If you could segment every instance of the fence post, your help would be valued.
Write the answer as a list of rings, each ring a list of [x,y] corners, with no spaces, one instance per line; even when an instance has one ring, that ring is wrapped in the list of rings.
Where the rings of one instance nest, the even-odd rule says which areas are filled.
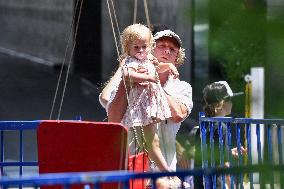
[[[264,68],[262,67],[253,67],[252,69],[251,67],[251,72],[252,92],[252,101],[251,118],[258,119],[263,119],[264,117]],[[258,150],[262,151],[261,152],[260,156],[263,156],[263,146],[265,145],[261,145],[261,149],[257,148],[257,142],[256,129],[256,125],[252,123],[251,128],[251,141],[252,159],[252,163],[254,164],[258,162],[259,158],[258,154]],[[263,144],[264,144],[264,129],[262,124],[260,127],[259,134],[260,134],[259,138],[259,142]],[[258,183],[260,180],[258,175],[257,173],[254,177],[254,181]]]

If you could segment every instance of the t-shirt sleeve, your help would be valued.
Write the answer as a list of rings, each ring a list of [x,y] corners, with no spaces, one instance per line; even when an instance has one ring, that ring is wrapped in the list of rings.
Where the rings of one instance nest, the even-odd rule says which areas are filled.
[[[173,81],[169,81],[165,87],[164,85],[164,90],[171,96],[177,100],[181,103],[185,105],[187,109],[187,115],[186,117],[190,114],[193,107],[192,94],[192,88],[190,84],[184,81],[176,80],[171,80]]]

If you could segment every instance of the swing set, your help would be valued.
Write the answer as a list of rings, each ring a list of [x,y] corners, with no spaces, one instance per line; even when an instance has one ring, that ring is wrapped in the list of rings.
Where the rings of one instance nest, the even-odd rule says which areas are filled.
[[[24,175],[25,168],[39,166],[39,174],[48,173],[73,172],[109,171],[110,170],[133,170],[142,172],[148,169],[148,164],[145,158],[146,153],[138,153],[133,156],[129,156],[127,143],[128,129],[118,123],[96,122],[92,122],[76,120],[60,120],[65,91],[67,85],[71,62],[75,47],[79,22],[82,9],[83,0],[77,0],[75,10],[79,9],[77,20],[73,16],[63,61],[50,113],[49,120],[29,121],[4,121],[0,122],[0,143],[1,147],[0,156],[0,165],[1,175],[5,176],[8,167],[18,167],[20,176]],[[245,127],[246,131],[246,140],[245,144],[248,148],[248,164],[253,166],[250,138],[250,134],[251,124],[256,124],[257,146],[258,165],[264,164],[261,145],[267,145],[269,166],[278,168],[281,188],[284,186],[283,162],[283,130],[284,120],[264,120],[233,118],[212,118],[200,117],[202,147],[207,149],[206,138],[206,125],[210,126],[215,123],[225,123],[227,128],[231,128],[231,123],[235,123],[236,127],[238,142],[237,150],[241,155],[240,146],[241,142],[240,131],[241,126]],[[7,132],[17,132],[19,139],[19,161],[6,161],[5,152],[5,140]],[[26,132],[36,129],[37,135],[38,155],[38,159],[33,161],[26,161],[24,154],[25,144],[24,137]],[[222,168],[214,169],[218,163],[223,166],[224,162],[223,153],[220,154],[220,162],[212,162],[208,163],[209,156],[213,160],[213,154],[202,154],[204,168],[212,167],[206,172],[196,171],[196,175],[212,175]],[[113,1],[106,0],[118,57],[120,55],[112,15],[114,15],[117,29],[120,34]],[[62,79],[63,67],[66,62],[68,62],[67,73],[65,78],[63,91],[60,101],[60,105],[57,117],[54,119],[55,104],[58,94],[60,83]],[[272,129],[277,129],[278,159],[277,165],[274,161],[273,149],[272,142]],[[269,180],[272,189],[276,179],[273,174],[275,172],[269,171],[268,174],[260,174],[260,184],[265,185],[265,180]],[[215,143],[221,146],[222,151],[231,149],[230,142],[225,145],[223,138],[219,138],[219,143],[211,137],[209,143],[212,147]],[[267,132],[268,144],[262,144],[260,140],[260,126],[267,125]],[[145,178],[134,182],[130,180],[129,184],[130,188],[145,188]],[[120,183],[103,183],[101,188],[120,188]],[[150,20],[146,0],[144,0],[144,4],[147,21],[147,25],[150,26]],[[255,178],[252,171],[249,172],[250,188],[253,188]],[[240,155],[237,162],[239,166],[246,164],[246,160]],[[136,23],[137,7],[137,0],[135,0],[134,13],[133,23]],[[74,41],[72,46],[70,47],[72,35],[71,32],[74,26]],[[244,175],[240,173],[239,180],[242,188]],[[157,179],[159,174],[167,174],[165,173],[159,173],[151,179]],[[76,185],[71,188],[82,188],[82,185]],[[67,55],[71,47],[71,54],[69,59]],[[216,175],[213,179],[214,186],[216,184]],[[223,167],[223,174],[229,173]],[[222,176],[222,185],[225,185],[225,180]],[[52,188],[63,188],[60,186],[52,186]],[[213,136],[211,130],[207,135]],[[43,188],[50,188],[51,186],[40,187]],[[230,184],[234,187],[234,181]],[[227,139],[231,142],[231,137]],[[172,175],[176,173],[166,173]],[[219,132],[223,132],[220,128]]]
[[[1,175],[6,175],[6,167],[19,167],[19,175],[23,176],[25,167],[38,166],[40,174],[45,173],[76,172],[104,171],[117,170],[133,170],[142,172],[148,168],[148,162],[144,152],[141,157],[139,153],[129,157],[128,152],[127,138],[128,134],[128,129],[119,123],[101,122],[95,122],[70,120],[60,120],[64,98],[70,70],[72,58],[76,44],[79,23],[84,0],[76,0],[75,10],[79,12],[77,19],[73,16],[68,36],[67,37],[67,43],[61,68],[49,117],[49,120],[31,121],[6,121],[0,122],[1,131],[1,156],[0,163]],[[19,133],[19,162],[7,162],[5,156],[5,139],[6,133],[11,131]],[[36,130],[37,135],[38,157],[38,161],[25,161],[24,154],[24,139],[25,131]],[[111,0],[112,14],[111,11],[109,0],[106,0],[112,27],[117,53],[119,57],[118,45],[116,40],[112,15],[114,15],[117,29],[120,34],[113,1]],[[141,180],[130,181],[131,188],[145,188],[144,181],[142,178]],[[144,0],[145,11],[148,25],[150,25],[148,9],[146,0]],[[102,188],[118,188],[119,183],[114,184],[103,184]],[[55,119],[55,105],[58,98],[60,98],[58,113]],[[134,13],[134,17],[133,22],[136,23],[137,7],[137,0],[135,0]],[[68,63],[65,78],[62,78],[64,67]],[[59,94],[59,87],[63,81],[63,88],[61,96]],[[83,188],[79,185],[74,188]],[[74,34],[72,34],[72,28],[74,28]],[[67,52],[71,52],[69,57]],[[72,40],[73,36],[73,43],[71,46]]]

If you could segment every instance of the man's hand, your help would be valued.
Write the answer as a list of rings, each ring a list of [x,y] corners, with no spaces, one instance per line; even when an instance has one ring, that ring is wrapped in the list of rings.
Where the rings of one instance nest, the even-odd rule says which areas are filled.
[[[169,64],[170,75],[171,73],[174,77],[174,79],[179,77],[179,73],[176,67],[177,66],[172,65],[174,64]]]
[[[126,58],[122,59],[119,63],[119,67],[122,67],[125,63]]]
[[[179,77],[179,73],[176,67],[173,63],[166,63],[160,62],[158,66],[157,67],[157,72],[160,73],[169,72],[169,74],[174,76],[174,79]]]
[[[177,164],[178,166],[183,169],[188,169],[192,168],[190,163],[189,156],[188,156],[185,148],[176,140],[176,148]]]

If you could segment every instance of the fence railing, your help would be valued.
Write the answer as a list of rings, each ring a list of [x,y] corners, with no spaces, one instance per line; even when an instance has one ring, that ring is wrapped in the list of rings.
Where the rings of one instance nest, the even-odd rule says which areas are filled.
[[[17,178],[6,178],[4,177],[0,179],[0,187],[4,188],[13,187],[20,187],[20,186],[37,188],[43,186],[62,186],[67,189],[75,185],[81,184],[81,188],[101,188],[101,184],[110,183],[121,183],[121,188],[129,188],[129,180],[138,179],[151,179],[154,184],[158,178],[172,176],[177,176],[183,180],[188,176],[197,176],[228,175],[228,174],[233,175],[248,173],[265,173],[268,169],[272,169],[276,173],[280,172],[283,174],[284,170],[284,166],[277,165],[272,167],[267,165],[253,165],[251,166],[245,166],[225,168],[197,168],[192,170],[188,170],[172,172],[163,172],[141,173],[136,173],[124,171],[93,172],[66,173],[43,174],[36,176],[24,176]],[[151,188],[156,188],[155,183]]]
[[[230,184],[231,188],[237,186],[244,188],[243,182],[249,183],[249,188],[254,188],[254,183],[258,183],[262,186],[269,182],[271,188],[275,188],[275,184],[281,188],[284,188],[283,161],[283,130],[284,120],[280,119],[258,119],[236,118],[200,117],[200,129],[202,160],[203,168],[197,168],[193,170],[164,173],[147,173],[137,174],[124,171],[112,172],[82,173],[48,174],[36,175],[28,177],[24,173],[24,167],[34,166],[38,166],[37,156],[34,161],[25,161],[24,157],[25,149],[24,132],[29,131],[36,131],[41,121],[8,121],[0,122],[1,141],[1,156],[0,163],[1,175],[0,184],[4,187],[19,185],[30,185],[36,188],[42,184],[60,184],[68,186],[71,184],[80,183],[93,183],[92,187],[97,185],[97,183],[108,182],[121,182],[127,189],[129,179],[146,178],[150,178],[155,182],[156,179],[163,176],[178,176],[182,179],[189,175],[198,176],[205,176],[205,185],[211,185],[216,186],[216,182],[219,174],[222,181],[222,187],[225,187],[225,175],[230,175]],[[7,161],[5,155],[5,148],[10,148],[5,144],[7,139],[6,132],[13,132],[18,135],[19,151],[17,160],[11,161]],[[5,177],[5,167],[19,167],[18,174],[20,178],[9,178]],[[235,147],[239,155],[236,159],[232,156],[231,151]],[[241,146],[247,148],[247,155],[242,154]],[[230,167],[225,166],[226,162],[230,162]]]
[[[272,167],[276,165],[283,166],[283,139],[282,137],[284,129],[284,119],[262,119],[218,117],[206,117],[201,114],[200,119],[200,128],[202,167],[206,168],[211,167],[211,168],[218,167],[234,166],[269,165]],[[279,182],[283,188],[284,186],[284,178],[282,173],[277,175],[270,169],[272,171],[265,174],[254,174],[250,173],[249,175],[239,174],[236,179],[232,174],[230,177],[230,182],[231,188],[238,184],[240,188],[244,188],[243,184],[244,180],[250,182],[250,188],[253,188],[253,183],[257,182],[262,186],[264,186],[266,182],[270,183],[270,187],[274,189],[274,183]],[[205,187],[211,185],[216,186],[218,181],[222,183],[221,184],[224,188],[226,180],[225,176],[218,178],[214,176],[205,178]],[[243,153],[242,147],[247,151],[247,153]],[[234,155],[238,154],[235,158]]]
[[[23,168],[25,167],[29,167],[38,166],[37,156],[34,161],[26,161],[24,157],[25,152],[24,149],[25,143],[24,139],[24,135],[25,131],[36,131],[37,128],[40,122],[41,121],[1,121],[0,124],[0,131],[1,135],[0,142],[1,149],[0,156],[0,163],[1,175],[5,175],[4,170],[7,167],[18,167],[19,169],[18,168],[19,175],[23,175]],[[5,151],[9,151],[11,147],[6,145],[9,141],[11,143],[10,139],[4,136],[11,133],[14,135],[18,135],[17,140],[13,141],[14,143],[18,142],[19,143],[15,146],[18,146],[19,151],[18,153],[18,157],[15,157],[11,160],[7,160],[6,156],[5,155]]]

